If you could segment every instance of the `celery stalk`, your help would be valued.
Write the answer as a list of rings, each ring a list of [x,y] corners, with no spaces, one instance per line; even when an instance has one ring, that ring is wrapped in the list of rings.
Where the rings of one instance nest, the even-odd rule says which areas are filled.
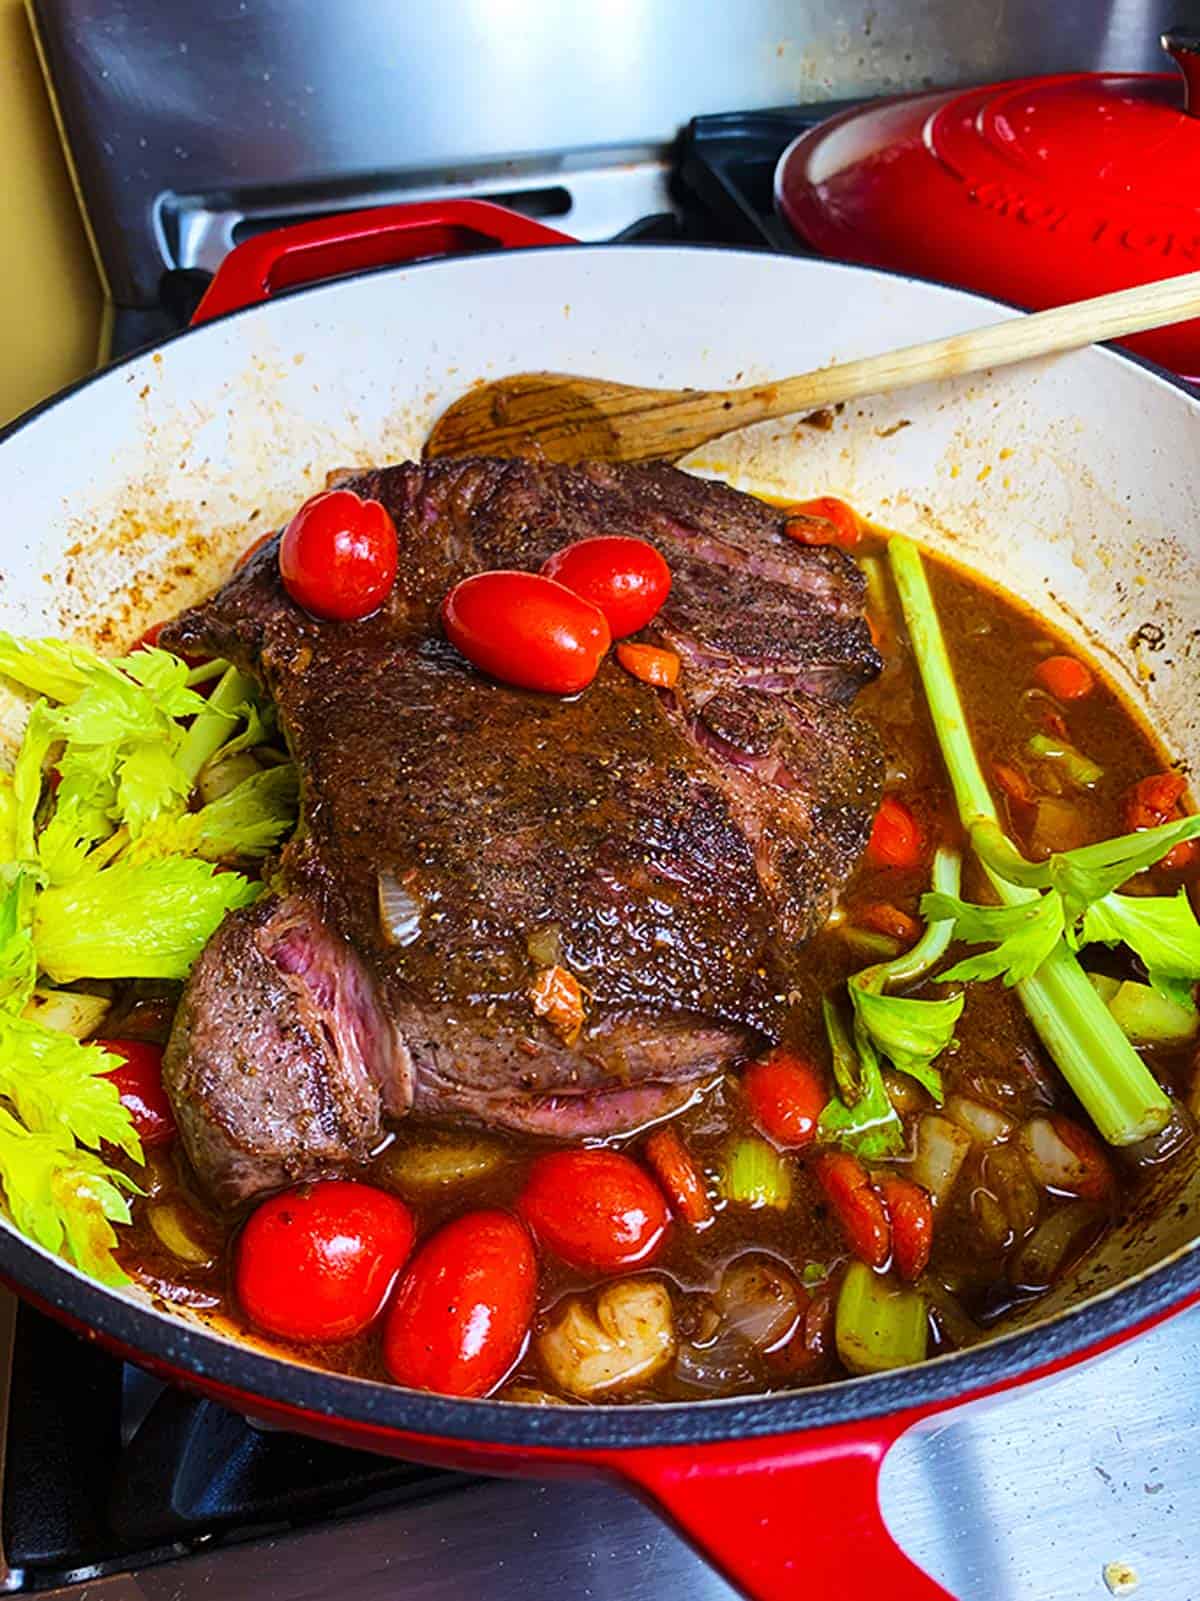
[[[857,1260],[848,1267],[839,1293],[835,1318],[836,1347],[843,1364],[854,1374],[866,1374],[912,1365],[925,1360],[928,1337],[928,1314],[923,1296],[915,1290],[900,1286],[892,1277],[875,1274],[867,1265]]]
[[[736,1139],[727,1149],[722,1162],[721,1189],[727,1201],[754,1209],[767,1208],[785,1210],[790,1204],[792,1193],[792,1174],[787,1159],[764,1140],[753,1135]]]
[[[1017,992],[1038,1035],[1104,1138],[1113,1145],[1133,1144],[1162,1128],[1172,1112],[1169,1099],[1134,1050],[1064,941],[1060,940],[1034,975],[1017,985]],[[988,786],[979,767],[920,554],[913,542],[897,536],[889,542],[889,560],[939,743],[962,822],[973,840],[976,827],[992,846],[1023,860],[1003,835]],[[1001,904],[1014,905],[1032,900],[1037,891],[1002,879],[985,861],[985,869]]]
[[[197,714],[180,745],[177,760],[179,766],[186,776],[194,783],[204,765],[229,737],[237,709],[256,694],[256,682],[233,667],[228,667],[207,702],[205,710]]]

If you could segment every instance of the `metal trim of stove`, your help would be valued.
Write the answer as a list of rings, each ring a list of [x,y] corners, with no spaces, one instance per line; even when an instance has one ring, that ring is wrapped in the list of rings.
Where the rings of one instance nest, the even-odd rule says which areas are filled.
[[[456,193],[490,198],[563,186],[580,210],[558,218],[576,237],[602,236],[603,193],[630,161],[633,187],[655,185],[658,164],[689,117],[723,108],[872,95],[1072,68],[1153,65],[1160,33],[1173,19],[1176,0],[1061,0],[1057,6],[1011,5],[1000,19],[991,0],[850,0],[835,11],[785,1],[645,0],[617,9],[560,0],[514,0],[503,7],[442,0],[433,27],[425,9],[359,0],[244,0],[219,12],[170,0],[26,0],[105,279],[118,306],[153,306],[163,271],[206,265],[241,217],[312,215],[314,193],[332,208]]]

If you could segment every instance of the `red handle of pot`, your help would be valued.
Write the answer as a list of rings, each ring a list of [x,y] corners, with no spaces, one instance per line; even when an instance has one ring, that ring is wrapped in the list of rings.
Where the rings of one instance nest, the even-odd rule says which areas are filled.
[[[883,1461],[895,1440],[926,1412],[911,1412],[789,1436],[634,1451],[612,1458],[612,1466],[679,1528],[720,1571],[752,1601],[789,1601],[833,1597],[843,1601],[953,1601],[946,1590],[909,1559],[887,1530],[879,1507],[878,1480]]]
[[[385,206],[334,215],[261,234],[236,246],[220,265],[192,320],[194,325],[269,299],[275,293],[355,272],[431,257],[469,253],[485,250],[575,243],[571,236],[493,203],[471,200],[447,200],[416,204]]]

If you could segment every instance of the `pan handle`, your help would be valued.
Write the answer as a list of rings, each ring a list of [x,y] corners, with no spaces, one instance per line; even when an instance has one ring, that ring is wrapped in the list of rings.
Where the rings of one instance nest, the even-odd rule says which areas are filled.
[[[192,318],[194,325],[269,299],[278,292],[344,275],[425,258],[498,249],[576,243],[569,235],[493,203],[475,200],[447,200],[407,205],[395,205],[337,214],[260,234],[237,245],[223,261]]]
[[[613,1457],[610,1466],[675,1525],[751,1601],[797,1601],[798,1597],[836,1597],[841,1601],[953,1601],[948,1592],[908,1558],[886,1528],[878,1502],[878,1475],[891,1444],[910,1426],[938,1408],[831,1426],[790,1436],[629,1451]]]

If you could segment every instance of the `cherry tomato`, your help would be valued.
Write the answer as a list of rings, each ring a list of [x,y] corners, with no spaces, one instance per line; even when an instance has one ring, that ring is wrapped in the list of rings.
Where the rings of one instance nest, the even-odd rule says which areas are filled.
[[[1125,793],[1122,802],[1122,814],[1125,828],[1131,832],[1163,825],[1183,815],[1181,801],[1186,789],[1186,782],[1180,774],[1169,771],[1148,776],[1135,784]],[[1192,866],[1200,852],[1200,845],[1195,841],[1183,841],[1169,851],[1158,865],[1168,871],[1183,871]]]
[[[712,1220],[712,1210],[703,1175],[687,1148],[673,1128],[660,1128],[649,1135],[644,1147],[645,1155],[676,1215],[693,1228],[701,1228]]]
[[[670,1218],[662,1194],[650,1178],[632,1159],[614,1151],[599,1148],[558,1151],[538,1157],[533,1163],[517,1208],[536,1236],[572,1266],[609,1272],[648,1263],[656,1256],[666,1236]]]
[[[788,505],[788,520],[784,527],[788,536],[804,544],[817,545],[833,544],[847,550],[856,548],[860,544],[863,533],[861,521],[853,509],[845,502],[834,497],[820,497]]]
[[[863,1165],[852,1154],[838,1151],[822,1154],[814,1165],[814,1171],[854,1254],[874,1268],[882,1268],[887,1263],[891,1250],[891,1231],[887,1212],[882,1199],[872,1186]]]
[[[881,902],[863,906],[855,909],[852,914],[853,921],[859,926],[871,929],[892,938],[905,945],[912,945],[921,935],[921,925],[911,916],[893,904]]]
[[[456,585],[443,602],[442,621],[447,638],[475,667],[502,681],[524,688],[562,695],[577,693],[591,683],[612,640],[603,612],[560,583],[538,574],[502,570],[475,575]]]
[[[933,1210],[929,1195],[922,1187],[903,1177],[890,1173],[876,1178],[876,1186],[886,1206],[891,1225],[893,1262],[901,1277],[911,1282],[916,1280],[928,1265],[933,1239]]]
[[[411,1251],[416,1229],[409,1208],[391,1193],[360,1181],[330,1179],[278,1194],[259,1205],[241,1232],[236,1247],[235,1284],[237,1298],[250,1320],[263,1330],[300,1343],[347,1340],[363,1332],[381,1312],[399,1272]]]
[[[267,530],[251,543],[236,560],[234,571],[239,571],[249,563],[255,555],[275,537],[275,530]]]
[[[798,1148],[811,1142],[815,1136],[820,1115],[829,1098],[820,1073],[814,1065],[798,1054],[780,1047],[749,1066],[742,1075],[742,1085],[755,1125],[775,1143],[786,1148]]]
[[[540,573],[559,582],[600,609],[608,623],[613,639],[620,639],[641,629],[660,611],[671,587],[671,574],[666,562],[654,546],[637,538],[613,535],[584,539],[559,550],[544,563]]]
[[[1095,689],[1095,677],[1088,667],[1073,657],[1065,655],[1053,655],[1042,660],[1035,669],[1033,675],[1034,681],[1057,699],[1068,701],[1086,698]]]
[[[176,1123],[162,1080],[163,1049],[158,1045],[135,1039],[96,1039],[90,1042],[123,1059],[121,1066],[104,1075],[117,1087],[121,1103],[129,1113],[135,1130],[144,1146],[150,1148],[169,1144],[176,1136]]]
[[[388,1372],[397,1383],[416,1389],[458,1396],[481,1396],[496,1388],[516,1362],[526,1339],[535,1307],[537,1267],[532,1241],[520,1222],[501,1210],[482,1210],[466,1214],[445,1225],[424,1244],[402,1278],[386,1317],[382,1353]]]
[[[365,500],[349,489],[336,489],[313,496],[300,507],[285,528],[279,547],[279,566],[283,584],[291,598],[311,614],[324,619],[344,621],[361,619],[378,609],[389,595],[397,572],[398,552],[396,528],[386,508],[377,500]]]
[[[634,677],[653,686],[671,688],[678,680],[681,665],[679,656],[671,650],[642,643],[622,642],[616,648],[616,655],[622,667]]]
[[[924,854],[924,844],[920,828],[910,809],[894,795],[885,794],[878,810],[867,847],[867,857],[875,866],[902,869],[912,868],[919,864]]]

